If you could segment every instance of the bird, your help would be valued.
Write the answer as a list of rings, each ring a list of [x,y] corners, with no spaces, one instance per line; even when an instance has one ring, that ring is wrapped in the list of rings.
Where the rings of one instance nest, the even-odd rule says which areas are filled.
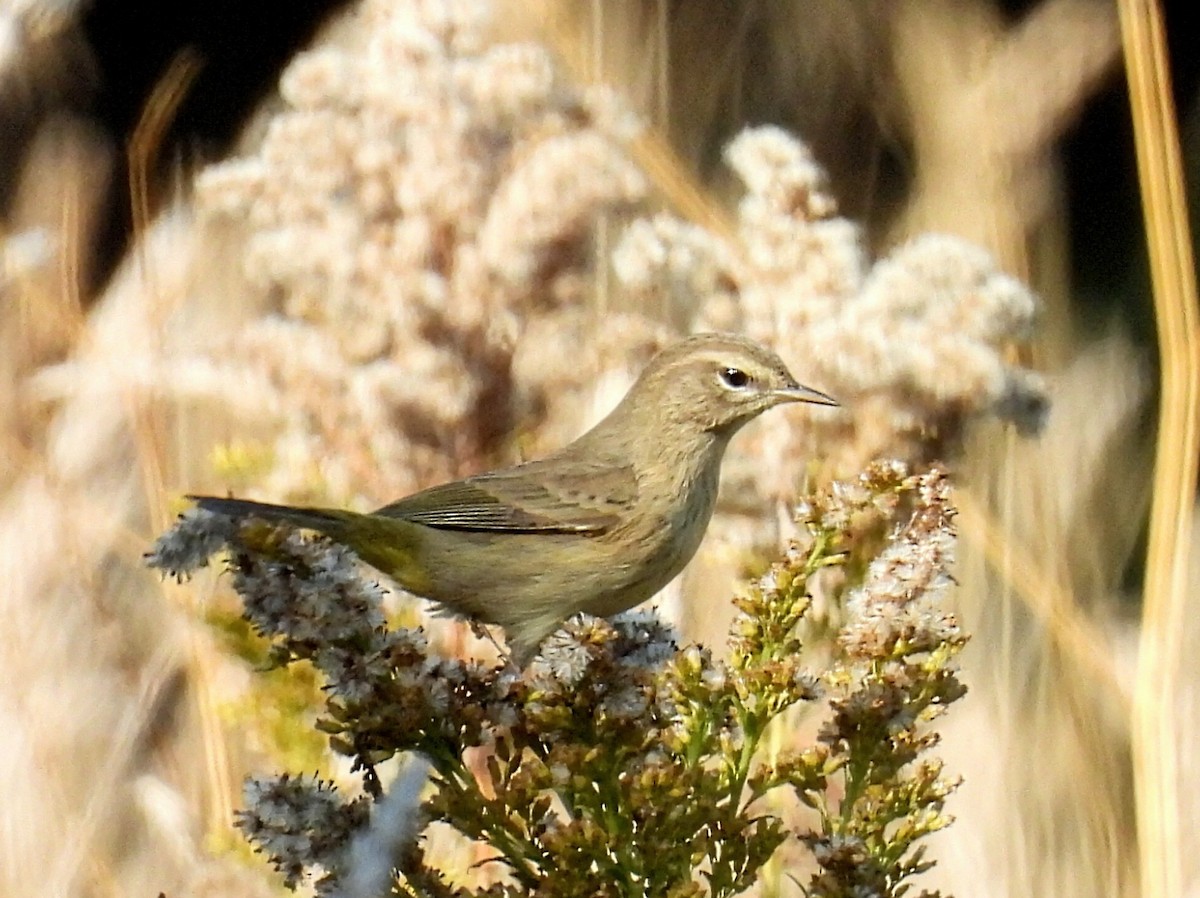
[[[213,496],[188,496],[203,510],[239,519],[252,518],[314,530],[345,546],[411,594],[433,601],[441,610],[503,629],[512,659],[522,670],[561,623],[579,612],[607,619],[650,598],[679,574],[698,549],[715,509],[721,463],[732,436],[761,413],[788,402],[838,406],[830,395],[800,384],[775,352],[741,335],[712,333],[685,337],[655,354],[614,410],[572,443],[546,457],[427,488],[366,514],[334,508],[292,506]]]

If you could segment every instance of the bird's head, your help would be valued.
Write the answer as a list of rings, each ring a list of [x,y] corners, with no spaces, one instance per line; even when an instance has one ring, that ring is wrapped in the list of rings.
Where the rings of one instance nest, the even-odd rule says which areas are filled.
[[[640,417],[689,428],[694,431],[728,436],[767,409],[789,402],[805,402],[831,406],[839,405],[834,399],[814,389],[801,385],[774,352],[744,337],[728,334],[699,334],[687,338],[665,349],[652,359],[630,392],[628,400],[634,404]]]

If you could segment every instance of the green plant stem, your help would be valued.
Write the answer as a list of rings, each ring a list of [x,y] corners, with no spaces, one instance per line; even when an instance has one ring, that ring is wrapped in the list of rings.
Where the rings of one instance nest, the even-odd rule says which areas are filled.
[[[702,721],[702,725],[693,732],[688,741],[685,754],[685,762],[688,769],[694,769],[699,762],[702,754],[706,749],[713,727],[713,714],[707,713],[707,709],[702,709],[698,717]],[[697,707],[694,702],[693,708]]]
[[[529,858],[527,852],[521,850],[525,844],[523,834],[510,832],[507,814],[501,816],[500,821],[493,820],[498,816],[493,813],[495,802],[488,800],[480,791],[474,777],[460,762],[444,782],[447,787],[468,801],[469,805],[486,810],[484,817],[473,825],[464,820],[454,824],[463,831],[486,837],[488,842],[498,849],[522,884],[530,888],[536,888],[541,880],[537,872],[538,860]]]
[[[853,817],[855,807],[867,782],[871,764],[869,760],[862,761],[851,758],[845,768],[845,792],[839,810],[840,827],[838,831],[843,833],[849,830]]]
[[[741,799],[754,757],[761,737],[762,727],[756,715],[749,714],[739,715],[739,723],[743,732],[742,746],[730,785],[727,813],[728,820],[732,822],[741,812]]]

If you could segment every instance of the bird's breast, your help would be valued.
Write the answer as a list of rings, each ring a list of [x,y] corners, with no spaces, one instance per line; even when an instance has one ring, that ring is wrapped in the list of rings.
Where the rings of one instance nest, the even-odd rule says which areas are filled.
[[[682,570],[694,555],[702,541],[715,506],[719,476],[718,466],[704,466],[690,472],[691,476],[639,483],[638,506],[621,526],[606,534],[606,538],[619,546],[629,563],[629,571],[637,573],[640,587],[653,594]]]

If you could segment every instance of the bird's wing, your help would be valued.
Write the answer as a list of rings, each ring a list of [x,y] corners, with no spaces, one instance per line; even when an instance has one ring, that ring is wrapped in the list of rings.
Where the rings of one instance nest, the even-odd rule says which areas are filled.
[[[630,465],[559,459],[533,462],[426,489],[379,509],[376,514],[399,518],[440,529],[480,531],[599,533],[621,521],[622,512],[633,504],[637,494],[637,480]]]

